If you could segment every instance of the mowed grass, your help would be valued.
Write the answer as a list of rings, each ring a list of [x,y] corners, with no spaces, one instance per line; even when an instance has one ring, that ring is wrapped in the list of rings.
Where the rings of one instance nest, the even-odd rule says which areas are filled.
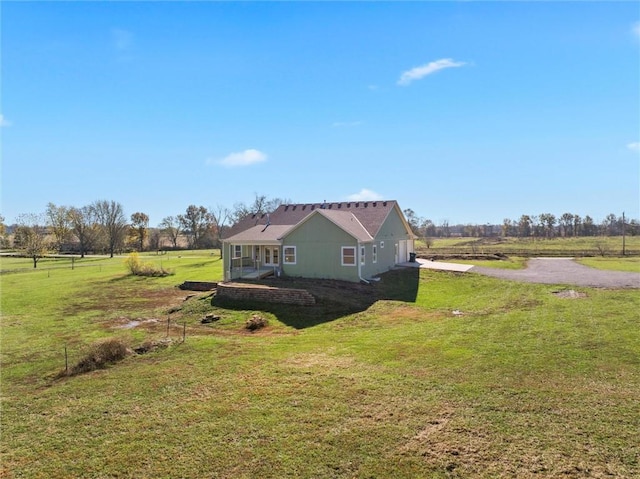
[[[407,269],[387,273],[370,291],[342,288],[313,307],[283,307],[257,303],[225,304],[203,292],[191,297],[174,287],[186,279],[218,281],[223,273],[218,256],[193,254],[162,263],[176,273],[166,278],[136,278],[127,275],[121,258],[97,261],[102,266],[2,274],[2,406],[1,477],[104,478],[283,478],[610,477],[629,478],[640,476],[640,336],[638,291],[577,288],[585,297],[570,299],[555,295],[559,287],[502,281],[478,275]],[[133,345],[166,336],[174,340],[167,350],[132,356],[111,367],[74,377],[54,378],[64,367],[64,344],[69,348],[70,362],[80,358],[83,348],[100,338],[119,337]],[[268,328],[250,334],[242,326],[253,313],[269,319]],[[199,319],[209,311],[222,316],[218,323],[200,324]],[[139,320],[141,327],[122,329],[130,320]]]
[[[597,257],[591,257],[589,258],[581,258],[577,260],[580,264],[599,269],[632,272],[640,273],[640,257],[609,258]]]
[[[551,254],[558,254],[564,251],[570,254],[591,255],[599,256],[604,252],[606,256],[621,255],[623,247],[623,236],[593,236],[595,237],[539,238],[497,237],[487,238],[473,238],[469,237],[457,238],[433,238],[430,248],[426,248],[426,244],[421,240],[416,241],[416,249],[423,254],[435,253],[439,251],[488,254],[497,252],[509,255],[544,255],[546,251]],[[624,240],[626,253],[632,253],[636,255],[640,254],[640,236],[626,236]]]

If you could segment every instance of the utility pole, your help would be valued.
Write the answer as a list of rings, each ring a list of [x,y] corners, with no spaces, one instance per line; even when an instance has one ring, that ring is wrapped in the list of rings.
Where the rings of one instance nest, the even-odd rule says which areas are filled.
[[[626,247],[626,242],[625,219],[625,214],[623,210],[622,217],[622,253],[623,257],[626,253],[626,250],[625,245]]]

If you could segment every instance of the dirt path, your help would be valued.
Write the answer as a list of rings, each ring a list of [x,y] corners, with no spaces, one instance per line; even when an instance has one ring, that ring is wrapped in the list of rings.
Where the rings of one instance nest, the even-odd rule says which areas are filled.
[[[640,288],[640,273],[611,271],[595,269],[577,263],[571,258],[533,258],[528,261],[528,267],[523,270],[508,270],[474,266],[470,271],[485,275],[504,279],[534,283],[557,284],[568,284],[580,286],[615,288]]]

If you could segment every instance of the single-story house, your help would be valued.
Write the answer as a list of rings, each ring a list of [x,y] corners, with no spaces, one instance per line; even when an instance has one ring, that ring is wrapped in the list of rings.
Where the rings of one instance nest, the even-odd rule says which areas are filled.
[[[408,261],[414,250],[414,235],[396,201],[353,201],[349,202],[309,204],[283,204],[270,214],[250,215],[227,230],[222,239],[222,252],[225,281],[240,278],[260,278],[268,275],[345,280],[354,282],[365,281],[392,268],[396,264]]]

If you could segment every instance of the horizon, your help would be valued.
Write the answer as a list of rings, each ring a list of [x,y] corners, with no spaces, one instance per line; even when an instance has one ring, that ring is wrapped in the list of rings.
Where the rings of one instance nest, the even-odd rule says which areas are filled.
[[[496,224],[525,215],[572,213],[602,221],[608,214],[640,218],[640,14],[634,2],[400,2],[278,2],[274,3],[218,2],[4,2],[1,7],[2,45],[2,194],[0,212],[10,226],[20,214],[45,212],[47,203],[79,207],[104,199],[122,203],[127,219],[133,212],[145,212],[155,228],[166,216],[182,214],[190,204],[209,207],[250,204],[256,195],[307,203],[392,200],[437,224]]]

